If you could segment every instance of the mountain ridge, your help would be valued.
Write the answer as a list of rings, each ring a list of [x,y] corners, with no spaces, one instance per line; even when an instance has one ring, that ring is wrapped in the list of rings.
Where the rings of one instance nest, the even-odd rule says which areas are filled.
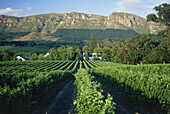
[[[63,29],[99,29],[103,30],[110,29],[114,29],[127,30],[131,29],[138,33],[139,34],[149,34],[147,33],[155,34],[159,31],[165,29],[166,27],[157,23],[153,22],[147,22],[145,18],[138,16],[137,15],[123,12],[114,12],[107,16],[98,15],[94,14],[89,14],[77,12],[73,12],[69,13],[50,13],[35,15],[23,17],[19,17],[11,16],[0,15],[0,31],[5,32],[30,32],[30,34],[16,38],[12,40],[17,40],[24,39],[24,37],[28,40],[39,39],[58,40],[58,38],[51,37],[50,35],[58,31],[56,30]]]

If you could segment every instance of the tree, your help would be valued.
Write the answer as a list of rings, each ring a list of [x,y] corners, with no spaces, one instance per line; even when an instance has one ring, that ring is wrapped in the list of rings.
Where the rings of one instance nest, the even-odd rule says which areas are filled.
[[[167,29],[162,31],[158,32],[157,37],[160,38],[166,38],[167,39],[168,51],[170,51],[170,45],[169,47],[170,43],[170,4],[164,3],[158,6],[155,6],[154,9],[155,10],[157,11],[158,19],[156,20],[165,25],[167,25]]]
[[[103,41],[111,42],[113,41],[109,38],[107,38]]]
[[[11,60],[13,61],[17,61],[19,59],[15,58],[19,55],[16,53],[12,56]]]
[[[158,12],[157,15],[158,13],[158,18],[159,22],[160,22],[166,25],[170,25],[170,4],[164,3],[158,6],[155,6],[154,9]]]
[[[67,53],[63,53],[62,58],[62,60],[67,60]]]
[[[60,58],[58,54],[55,56],[55,60],[60,60]]]
[[[39,54],[38,59],[39,60],[44,60],[44,58],[43,54]]]
[[[85,60],[88,61],[89,59],[89,53],[87,51],[85,55]]]
[[[90,52],[93,53],[95,48],[96,48],[97,44],[96,38],[94,34],[91,35],[90,46]]]
[[[51,59],[54,60],[57,53],[57,51],[53,48],[52,47],[49,51],[49,56],[51,56]]]
[[[107,38],[103,40],[103,47],[106,48],[110,48],[112,45],[112,40],[109,38]]]
[[[8,49],[7,51],[4,47],[1,51],[2,54],[8,53]]]
[[[106,48],[104,48],[100,51],[102,51],[102,60],[106,61],[110,61],[111,59],[111,57],[110,50]]]
[[[148,14],[146,18],[147,18],[147,22],[152,21],[156,22],[158,18],[157,17],[155,14]]]
[[[79,52],[76,56],[76,60],[80,60],[78,61],[83,60],[83,57],[81,53]]]
[[[97,48],[95,48],[94,51],[94,53],[100,53],[100,50]]]
[[[74,48],[70,47],[68,48],[67,49],[67,60],[74,60],[75,58],[75,54],[76,52],[72,49]]]
[[[144,62],[149,63],[155,64],[156,63],[163,63],[165,61],[167,63],[169,63],[170,61],[170,54],[167,49],[167,44],[165,40],[161,41],[161,42],[157,47],[152,49],[151,53],[149,53],[146,57]]]
[[[31,57],[30,56],[30,60],[38,60],[38,57],[37,53],[33,53]]]
[[[4,53],[2,60],[5,61],[9,61],[10,59],[10,55],[8,53]]]
[[[85,53],[89,51],[89,48],[86,44],[83,48],[83,52]]]
[[[47,61],[49,61],[53,60],[52,56],[49,55],[45,57],[46,62]]]

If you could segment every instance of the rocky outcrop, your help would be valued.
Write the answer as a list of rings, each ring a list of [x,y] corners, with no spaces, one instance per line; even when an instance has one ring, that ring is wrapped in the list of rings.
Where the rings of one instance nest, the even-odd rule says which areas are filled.
[[[148,29],[148,25],[146,21],[147,20],[143,18],[135,15],[121,12],[122,13],[112,13],[112,14],[108,16],[108,18],[106,22],[107,26],[111,28],[114,26],[114,28],[119,29],[120,27],[124,28],[123,27],[126,29],[130,29],[129,28],[133,29],[137,32],[141,34],[143,33],[147,33]]]
[[[155,34],[159,31],[165,29],[165,26],[159,24],[154,22],[147,22],[146,19],[133,14],[123,13],[125,12],[119,12],[121,13],[115,12],[113,13],[108,16],[103,16],[99,15],[89,14],[74,12],[70,12],[72,13],[52,13],[37,15],[25,17],[17,17],[0,15],[0,31],[9,32],[40,32],[46,34],[53,33],[58,29],[63,29],[61,28],[70,29],[105,29],[109,28],[116,29],[121,29],[125,30],[132,29],[138,33],[143,34],[149,33],[154,34]]]
[[[156,23],[152,21],[148,22],[149,29],[151,34],[153,34],[157,33],[157,32],[162,30],[164,28],[165,30],[166,27],[160,23]]]

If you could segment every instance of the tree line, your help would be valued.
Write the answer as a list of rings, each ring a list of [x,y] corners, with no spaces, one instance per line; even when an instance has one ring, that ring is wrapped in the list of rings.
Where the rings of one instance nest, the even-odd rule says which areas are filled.
[[[44,57],[44,54],[40,53],[22,53],[13,51],[9,51],[4,49],[1,50],[0,55],[0,61],[15,61],[18,59],[15,57],[19,56],[23,56],[29,58],[29,60],[43,60],[41,61],[46,60],[46,61],[61,60],[83,60],[82,50],[80,46],[78,46],[64,45],[56,49],[55,48],[51,48],[48,52],[50,54]]]
[[[153,36],[150,34],[146,34],[148,35],[139,35],[135,37],[130,38],[126,40],[121,40],[116,42],[112,42],[112,40],[108,38],[107,38],[101,43],[93,43],[95,42],[91,40],[93,46],[84,46],[83,48],[83,52],[88,53],[92,53],[92,52],[100,54],[101,52],[102,56],[102,61],[109,61],[121,63],[126,64],[135,64],[143,62],[143,63],[147,64],[162,63],[164,62],[169,63],[170,61],[170,53],[168,50],[167,39],[157,41],[152,39]]]
[[[151,18],[150,20],[150,16],[154,15],[153,14],[149,14],[147,17],[147,21],[153,21],[161,23],[167,25],[167,29],[166,29],[157,33],[157,38],[161,38],[161,40],[153,40],[153,35],[149,34],[143,35],[138,35],[134,37],[124,40],[120,40],[116,42],[111,42],[113,41],[109,38],[107,38],[100,43],[96,43],[94,33],[92,36],[90,43],[90,47],[88,46],[84,46],[82,51],[88,54],[89,53],[102,53],[102,60],[105,61],[109,61],[127,64],[134,64],[141,63],[142,65],[142,62],[146,64],[165,63],[169,63],[170,61],[170,45],[169,47],[170,35],[169,27],[170,21],[169,15],[170,5],[165,3],[153,8],[157,11],[158,11],[158,18],[157,16],[155,21],[154,19],[156,15]],[[98,54],[96,57],[97,58]]]
[[[32,54],[32,57],[31,55],[30,60],[45,60],[49,61],[56,60],[83,60],[82,51],[81,52],[81,47],[77,46],[64,46],[64,45],[56,49],[55,48],[51,48],[48,52],[50,54],[45,57],[43,56],[45,55],[39,54],[39,55],[36,53]]]
[[[139,35],[135,37],[130,38],[126,40],[121,40],[116,42],[112,42],[112,40],[108,38],[107,38],[100,43],[97,43],[96,38],[96,37],[93,33],[91,36],[90,44],[83,47],[77,46],[64,46],[64,45],[56,49],[52,47],[49,51],[49,55],[45,57],[44,56],[43,54],[33,53],[22,53],[10,52],[6,50],[3,49],[0,54],[0,60],[2,61],[16,60],[16,56],[18,55],[28,57],[30,57],[30,60],[48,60],[46,61],[53,60],[83,60],[83,56],[82,53],[86,53],[86,55],[85,59],[88,60],[89,54],[92,53],[97,53],[94,60],[98,60],[97,59],[100,53],[101,54],[102,60],[103,61],[110,61],[119,63],[130,64],[135,64],[140,63],[142,62],[146,64],[165,63],[169,63],[170,61],[170,53],[168,49],[167,39],[160,40],[156,40],[158,41],[152,39],[153,36],[151,34],[143,35]]]

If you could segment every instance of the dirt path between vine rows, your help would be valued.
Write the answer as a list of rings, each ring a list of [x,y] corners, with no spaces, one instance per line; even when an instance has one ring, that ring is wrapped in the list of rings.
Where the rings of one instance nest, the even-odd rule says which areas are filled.
[[[68,113],[70,114],[74,114],[74,108],[73,101],[76,97],[76,86],[72,83],[74,83],[74,79],[70,81],[63,87],[63,88],[55,97],[53,101],[48,105],[50,106],[46,106],[48,107],[42,111],[43,110],[34,112],[33,113],[37,114],[35,113],[41,114],[39,113],[44,114],[68,114]]]
[[[145,109],[148,105],[142,103],[135,99],[133,99],[127,96],[126,93],[122,92],[118,86],[116,85],[118,84],[113,84],[112,82],[108,80],[95,77],[96,81],[100,82],[102,84],[102,88],[104,91],[105,96],[107,96],[108,93],[112,95],[113,95],[113,100],[116,104],[116,108],[115,113],[118,114],[130,114],[135,113],[133,114],[144,113],[148,114],[151,113],[158,113],[156,110],[152,109],[151,110]],[[73,104],[74,99],[76,99],[76,86],[72,83],[74,83],[74,79],[73,79],[67,83],[63,88],[55,97],[52,101],[45,109],[41,110],[37,110],[34,112],[31,113],[33,114],[74,114],[74,108],[75,108]],[[148,108],[150,108],[149,106]]]

